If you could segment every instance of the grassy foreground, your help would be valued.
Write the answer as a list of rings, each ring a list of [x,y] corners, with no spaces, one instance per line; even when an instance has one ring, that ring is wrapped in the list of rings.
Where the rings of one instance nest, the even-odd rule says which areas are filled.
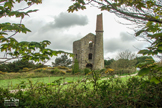
[[[61,83],[69,81],[75,81],[80,80],[85,76],[76,75],[74,76],[54,76],[50,77],[52,76],[47,77],[35,78],[22,78],[12,79],[0,80],[0,87],[5,88],[11,89],[15,88],[16,85],[23,81],[28,82],[28,80],[30,80],[34,83],[33,84],[40,82],[47,83],[52,83],[52,82],[61,78],[65,78],[64,77],[66,78],[63,80],[61,80]]]
[[[110,77],[105,80],[100,79],[96,80],[98,78],[91,75],[87,75],[87,78],[91,78],[85,82],[81,82],[81,79],[85,79],[85,75],[73,75],[75,76],[68,75],[62,75],[62,76],[56,76],[37,78],[22,78],[12,79],[0,80],[0,106],[3,108],[7,108],[4,105],[4,99],[5,97],[9,98],[13,97],[20,100],[17,107],[24,108],[38,108],[36,107],[43,108],[72,108],[70,107],[77,108],[131,108],[158,107],[162,107],[162,102],[161,104],[162,96],[162,83],[156,84],[151,82],[147,80],[147,77],[141,78],[137,76],[130,76],[119,78]],[[9,89],[14,89],[18,89],[18,91],[14,93],[10,93]],[[71,83],[64,85],[60,85],[65,82],[71,81]],[[21,89],[24,89],[27,88],[23,93]],[[19,86],[14,86],[19,83]],[[65,77],[64,80],[63,76]]]
[[[162,83],[156,84],[138,77],[133,77],[128,79],[128,77],[124,77],[126,78],[116,78],[115,80],[111,78],[107,80],[99,80],[96,84],[94,80],[84,83],[85,82],[79,83],[75,83],[67,85],[57,85],[57,84],[53,86],[43,83],[38,83],[34,85],[32,81],[29,81],[29,86],[27,91],[23,92],[21,90],[15,93],[11,93],[6,89],[0,88],[0,106],[4,107],[4,97],[13,97],[20,100],[19,103],[18,107],[35,108],[39,107],[40,108],[72,108],[70,107],[77,108],[131,108],[158,107],[162,107],[162,102],[161,104],[162,96]],[[22,84],[19,89],[24,87],[23,86],[25,85]],[[124,81],[125,83],[122,82]]]
[[[42,72],[34,72],[30,71],[32,72],[15,73],[9,73],[2,75],[0,75],[0,87],[10,89],[14,89],[17,85],[18,84],[22,82],[22,81],[27,82],[29,81],[27,80],[31,80],[33,83],[34,84],[38,82],[48,83],[52,83],[52,82],[61,78],[66,78],[63,80],[61,80],[61,84],[62,83],[70,81],[74,81],[74,82],[78,80],[80,80],[86,77],[86,76],[82,74],[76,75],[72,75],[67,73],[66,75],[60,74],[61,75],[56,75],[52,74],[46,70]],[[92,77],[92,75],[88,75],[88,77]],[[108,78],[106,77],[101,77],[104,78]],[[126,79],[125,77],[124,79]]]

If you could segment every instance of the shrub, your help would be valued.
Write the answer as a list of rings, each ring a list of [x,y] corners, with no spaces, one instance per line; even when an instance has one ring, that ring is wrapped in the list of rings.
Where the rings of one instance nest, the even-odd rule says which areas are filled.
[[[91,88],[93,87],[89,87],[88,83],[84,83],[80,84],[72,84],[64,89],[62,85],[60,87],[61,82],[63,78],[61,78],[52,82],[53,83],[46,84],[42,82],[37,83],[33,85],[31,81],[28,83],[24,81],[19,84],[18,86],[18,90],[20,90],[16,93],[10,93],[10,91],[6,89],[0,88],[0,107],[4,108],[4,98],[6,97],[8,98],[13,97],[20,100],[19,106],[17,107],[24,108],[22,107],[31,108],[68,108],[101,108],[143,108],[147,107],[158,108],[162,107],[161,98],[162,100],[162,83],[156,84],[146,80],[134,77],[128,80],[125,84],[119,79],[114,79],[116,80],[111,79],[102,81],[98,83],[97,82],[96,89]],[[26,87],[30,88],[24,92],[19,89],[24,88]],[[69,81],[64,83],[74,83]],[[92,81],[90,84],[94,84]],[[85,78],[84,81],[86,80]],[[54,88],[56,87],[57,89]]]
[[[79,64],[77,59],[76,58],[72,69],[72,74],[74,74],[78,72],[79,72]]]
[[[67,67],[63,66],[56,66],[60,69],[69,69]]]
[[[0,74],[4,74],[3,75],[7,72],[4,72],[0,71]]]
[[[53,67],[47,67],[47,69],[53,69]]]
[[[66,73],[71,73],[72,71],[72,69],[68,69],[67,71],[66,69]]]
[[[114,71],[114,69],[109,68],[107,69],[106,69],[105,73],[112,74]]]
[[[36,74],[32,73],[29,73],[28,72],[27,77],[32,77]]]
[[[128,69],[120,69],[115,71],[115,74],[121,75],[124,74],[131,74],[135,72],[137,70],[134,68],[130,68],[132,69],[126,68]]]
[[[88,75],[92,74],[92,73],[92,71],[87,74]]]
[[[29,70],[29,68],[25,67],[25,69],[24,67],[22,71],[24,72],[28,72]]]
[[[101,68],[100,73],[104,73],[106,71],[105,67],[104,69],[102,69]]]
[[[60,71],[57,67],[51,70],[52,75],[53,74],[56,74],[60,72]]]
[[[62,70],[60,70],[61,75],[62,74],[66,74],[66,72]]]
[[[91,73],[91,69],[87,68],[85,68],[84,71],[85,75],[89,73],[90,71]]]
[[[36,72],[43,72],[43,69],[41,68],[39,68],[34,71]]]
[[[81,73],[84,73],[84,70],[83,69],[79,69],[80,74]]]

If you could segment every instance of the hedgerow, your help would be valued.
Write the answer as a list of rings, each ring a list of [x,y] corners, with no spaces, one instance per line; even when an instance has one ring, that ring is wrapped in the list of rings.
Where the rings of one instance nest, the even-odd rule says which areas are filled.
[[[83,83],[85,82],[78,82],[80,83],[74,82],[70,83],[67,85],[60,85],[60,79],[50,84],[46,84],[40,82],[35,85],[34,86],[30,80],[28,84],[30,87],[24,92],[23,92],[19,89],[24,88],[28,85],[26,83],[22,83],[18,86],[19,91],[15,93],[11,93],[6,89],[0,88],[0,106],[4,106],[4,97],[13,97],[17,99],[19,99],[19,106],[17,107],[29,107],[50,108],[69,108],[73,107],[76,108],[80,107],[84,108],[88,107],[99,108],[97,107],[104,108],[116,108],[120,107],[121,108],[130,107],[130,108],[134,107],[138,108],[145,107],[162,107],[162,102],[161,104],[162,96],[162,85],[161,83],[157,84],[154,83],[144,79],[136,77],[135,77],[128,79],[127,83],[121,83],[123,82],[119,79],[113,80],[111,77],[109,80],[105,80],[97,83],[93,80],[89,82]]]

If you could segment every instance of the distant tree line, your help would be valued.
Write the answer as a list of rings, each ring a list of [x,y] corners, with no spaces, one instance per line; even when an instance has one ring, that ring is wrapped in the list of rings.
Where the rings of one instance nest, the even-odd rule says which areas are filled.
[[[135,54],[128,50],[118,53],[117,58],[116,56],[117,60],[113,59],[108,60],[104,60],[104,61],[105,68],[111,68],[115,70],[115,72],[119,73],[120,72],[129,72],[131,73],[136,71],[136,65],[140,63],[143,63],[144,62],[153,60],[154,59],[150,56],[145,56],[137,57]]]
[[[0,71],[5,72],[18,72],[24,68],[32,68],[32,69],[44,67],[46,66],[42,64],[34,64],[34,63],[27,60],[19,60],[17,61],[11,62],[7,64],[4,64],[4,63],[0,65]]]

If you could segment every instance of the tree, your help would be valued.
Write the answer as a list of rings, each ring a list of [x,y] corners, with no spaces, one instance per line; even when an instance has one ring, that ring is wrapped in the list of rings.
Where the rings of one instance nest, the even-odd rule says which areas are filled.
[[[111,60],[104,60],[104,64],[106,68],[110,68],[110,65],[116,60],[113,59],[109,59]]]
[[[141,50],[138,52],[139,54],[148,55],[155,55],[161,58],[162,48],[162,1],[160,0],[73,0],[74,2],[74,4],[69,7],[68,12],[78,11],[80,9],[85,10],[87,5],[91,5],[96,7],[100,9],[101,11],[105,10],[112,13],[116,14],[116,15],[132,22],[137,25],[136,29],[135,30],[136,33],[135,34],[136,37],[142,37],[151,44],[150,46],[143,50]],[[150,80],[156,83],[158,83],[162,82],[162,75],[160,76],[156,76],[156,71],[162,71],[162,67],[157,65],[155,62],[148,61],[146,62],[137,66],[141,68],[141,69],[138,74],[138,75],[143,76],[151,72],[154,77]]]
[[[133,60],[135,57],[136,59],[136,57],[135,53],[130,52],[132,51],[126,50],[125,51],[119,52],[117,56],[117,59],[122,59]]]
[[[72,62],[70,58],[69,60],[67,55],[63,55],[59,58],[56,58],[55,60],[55,64],[53,61],[52,64],[54,67],[57,66],[67,66],[71,64]]]
[[[125,69],[128,68],[135,68],[135,66],[136,62],[137,62],[135,58],[136,58],[136,54],[131,52],[132,51],[126,50],[125,51],[119,52],[117,56],[118,61],[117,62],[118,65],[116,66],[119,68]]]
[[[119,59],[111,63],[110,67],[114,69],[116,71],[123,70],[124,71],[130,69],[128,70],[133,70],[130,72],[135,72],[135,68],[136,62],[137,62],[135,58],[136,58],[136,55],[130,51],[128,50],[126,50],[122,52],[119,52],[116,58]]]
[[[51,58],[49,57],[55,56],[58,54],[64,53],[71,54],[63,51],[55,51],[45,47],[51,43],[51,42],[47,40],[43,40],[42,42],[29,42],[25,41],[19,42],[13,37],[18,33],[23,33],[32,32],[27,28],[26,28],[22,21],[25,16],[29,16],[29,13],[35,12],[39,10],[35,9],[37,10],[32,10],[24,11],[33,5],[36,4],[41,4],[42,2],[42,0],[1,0],[0,3],[0,18],[7,17],[11,17],[15,16],[16,18],[20,18],[20,23],[12,23],[8,22],[0,23],[0,40],[1,46],[0,48],[1,52],[5,52],[5,56],[0,58],[2,61],[0,63],[3,63],[10,60],[20,58],[23,60],[32,60],[36,62],[40,62],[45,63]],[[21,2],[25,2],[27,5],[28,6],[22,9],[14,10],[14,5]],[[11,35],[9,35],[9,33],[14,33]]]

